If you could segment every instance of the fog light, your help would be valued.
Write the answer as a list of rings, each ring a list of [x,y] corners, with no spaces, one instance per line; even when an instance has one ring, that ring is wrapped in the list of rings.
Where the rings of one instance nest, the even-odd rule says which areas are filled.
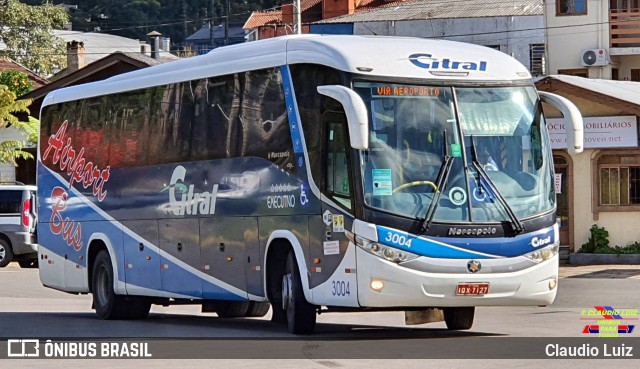
[[[372,289],[377,292],[382,292],[380,291],[384,288],[384,284],[382,280],[374,279],[372,279],[370,285],[371,289]]]
[[[557,284],[557,280],[555,279],[549,281],[549,289],[552,290],[556,288]]]

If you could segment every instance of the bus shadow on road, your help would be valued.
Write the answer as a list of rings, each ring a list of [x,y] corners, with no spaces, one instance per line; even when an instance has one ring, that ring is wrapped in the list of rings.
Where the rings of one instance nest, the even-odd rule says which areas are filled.
[[[427,325],[413,326],[387,326],[371,324],[317,323],[314,335],[298,336],[290,334],[284,326],[263,318],[221,318],[214,316],[151,313],[146,320],[114,320],[108,321],[97,319],[92,312],[1,312],[0,317],[3,328],[0,336],[7,339],[26,338],[60,339],[65,338],[153,338],[166,339],[175,338],[198,339],[241,339],[338,340],[387,339],[391,340],[440,338],[477,337],[503,336],[501,334],[473,331],[452,331]]]

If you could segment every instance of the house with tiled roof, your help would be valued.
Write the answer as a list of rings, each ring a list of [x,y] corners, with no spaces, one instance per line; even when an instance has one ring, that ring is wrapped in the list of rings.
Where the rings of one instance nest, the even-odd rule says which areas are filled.
[[[544,0],[513,0],[501,2],[489,2],[485,0],[448,1],[436,0],[413,0],[384,2],[378,6],[375,0],[371,0],[371,5],[363,6],[364,1],[352,12],[324,18],[311,24],[310,33],[324,34],[329,33],[342,33],[360,35],[404,36],[443,39],[478,44],[499,50],[512,56],[522,63],[535,75],[545,75],[545,45]]]
[[[535,75],[545,75],[545,61],[544,57],[546,48],[543,0],[513,0],[502,2],[489,2],[482,0],[448,1],[438,0],[301,0],[302,33],[404,36],[445,39],[482,45],[502,51],[514,57],[524,65]],[[251,40],[280,36],[294,33],[294,4],[284,4],[280,10],[254,12],[242,27],[252,35]]]
[[[369,11],[373,9],[384,7],[390,7],[410,0],[300,0],[301,11],[302,33],[320,33],[312,31],[313,23],[326,19],[352,14]],[[242,28],[251,35],[251,40],[255,40],[280,36],[295,33],[294,19],[296,14],[294,3],[282,4],[281,9],[275,10],[253,12]],[[351,32],[332,32],[342,34]],[[328,27],[334,29],[337,27]]]

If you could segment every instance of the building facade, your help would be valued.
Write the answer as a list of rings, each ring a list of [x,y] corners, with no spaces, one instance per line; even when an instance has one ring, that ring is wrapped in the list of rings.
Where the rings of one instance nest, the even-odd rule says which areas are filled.
[[[554,146],[554,160],[561,187],[558,195],[562,234],[571,250],[576,252],[588,240],[590,227],[595,224],[608,230],[611,246],[626,246],[640,241],[640,200],[640,150],[638,146],[638,117],[640,113],[640,65],[640,1],[630,0],[588,1],[584,0],[545,1],[545,16],[547,40],[547,66],[550,74],[556,74],[536,83],[539,89],[555,92],[568,98],[577,105],[585,118],[585,152],[571,157],[561,146]],[[560,127],[561,121],[549,120],[548,125],[553,137],[554,129]]]
[[[543,7],[543,0],[519,0],[500,3],[475,0],[444,2],[440,0],[412,0],[397,3],[393,6],[385,6],[353,12],[340,16],[325,19],[311,24],[311,33],[339,33],[337,27],[347,31],[350,24],[352,33],[358,35],[370,35],[403,36],[440,39],[464,42],[490,47],[510,55],[522,63],[536,76],[545,75],[545,39]]]

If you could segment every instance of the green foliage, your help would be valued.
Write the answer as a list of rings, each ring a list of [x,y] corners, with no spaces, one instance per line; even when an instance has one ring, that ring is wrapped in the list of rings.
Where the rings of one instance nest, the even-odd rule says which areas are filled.
[[[15,70],[5,70],[0,73],[0,85],[4,85],[6,86],[19,97],[31,91],[33,84],[32,82],[25,73]]]
[[[609,248],[609,232],[603,227],[599,227],[594,223],[590,229],[590,236],[587,242],[581,246],[580,252],[588,253],[592,253],[599,249],[604,249]]]
[[[636,242],[624,247],[619,246],[609,247],[605,247],[597,248],[593,253],[602,254],[640,254],[640,243]]]
[[[595,223],[590,229],[590,236],[587,243],[583,244],[578,252],[583,253],[608,254],[640,254],[640,242],[635,242],[623,247],[619,246],[615,246],[611,247],[609,244],[609,232],[603,227],[598,227]]]
[[[16,94],[4,85],[0,85],[0,130],[5,129],[10,126],[24,135],[25,140],[7,140],[0,142],[0,163],[6,163],[16,165],[16,159],[21,158],[27,159],[33,157],[31,154],[22,150],[27,142],[34,145],[36,144],[38,136],[39,123],[37,119],[30,117],[28,122],[22,122],[13,114],[18,113],[29,113],[28,107],[31,103],[31,100],[16,100]]]
[[[68,15],[63,8],[47,2],[41,5],[33,6],[22,3],[17,0],[4,0],[5,4],[0,7],[0,39],[6,46],[5,54],[35,72],[42,75],[49,75],[62,68],[66,65],[66,46],[63,40],[51,34],[53,29],[62,29],[69,19]]]

